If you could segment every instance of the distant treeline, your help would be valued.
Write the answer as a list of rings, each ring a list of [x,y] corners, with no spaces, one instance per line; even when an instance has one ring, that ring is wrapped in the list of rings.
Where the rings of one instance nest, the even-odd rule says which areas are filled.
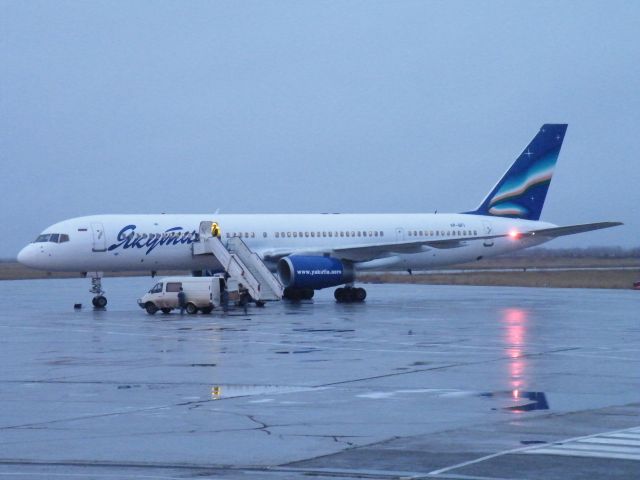
[[[633,248],[611,247],[597,247],[575,248],[553,248],[537,247],[519,251],[509,254],[501,255],[500,258],[640,258],[640,247]]]

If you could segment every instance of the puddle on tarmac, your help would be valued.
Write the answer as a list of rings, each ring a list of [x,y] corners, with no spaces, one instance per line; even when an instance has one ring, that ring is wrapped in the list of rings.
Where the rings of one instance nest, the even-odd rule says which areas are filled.
[[[217,399],[234,398],[234,397],[276,395],[281,394],[323,390],[329,387],[284,386],[282,385],[217,385],[211,387],[211,398],[217,400]],[[269,399],[263,399],[264,402],[269,401]]]
[[[288,350],[283,350],[275,351],[276,354],[299,354],[310,353],[318,351],[318,349],[315,349],[312,348],[308,349]]]
[[[355,330],[353,329],[334,329],[330,328],[324,329],[302,328],[295,328],[292,330],[296,332],[313,333],[344,333],[355,332]]]
[[[480,396],[498,399],[502,404],[500,408],[514,412],[526,412],[538,410],[546,410],[550,409],[545,392],[538,392],[513,390],[511,391],[503,391],[482,393]]]
[[[419,394],[437,397],[453,398],[458,397],[477,397],[490,398],[499,404],[492,409],[496,410],[502,409],[514,412],[526,412],[538,410],[546,410],[550,409],[545,392],[535,392],[515,390],[511,391],[502,391],[481,393],[470,391],[447,389],[406,389],[404,390],[380,391],[373,391],[356,395],[357,397],[377,400],[388,399],[400,396],[406,396]]]

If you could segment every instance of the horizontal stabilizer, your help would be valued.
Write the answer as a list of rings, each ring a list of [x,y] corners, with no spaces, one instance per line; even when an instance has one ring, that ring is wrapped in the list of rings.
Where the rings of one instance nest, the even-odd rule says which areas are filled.
[[[598,222],[600,223],[595,223],[575,225],[542,229],[528,232],[521,234],[524,236],[541,236],[550,238],[554,238],[562,236],[576,234],[623,225],[623,222]]]

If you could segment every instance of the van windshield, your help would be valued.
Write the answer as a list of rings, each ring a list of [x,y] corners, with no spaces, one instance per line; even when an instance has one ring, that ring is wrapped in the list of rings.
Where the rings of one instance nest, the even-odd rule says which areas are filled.
[[[158,293],[162,292],[163,283],[158,283],[148,292],[151,293]]]

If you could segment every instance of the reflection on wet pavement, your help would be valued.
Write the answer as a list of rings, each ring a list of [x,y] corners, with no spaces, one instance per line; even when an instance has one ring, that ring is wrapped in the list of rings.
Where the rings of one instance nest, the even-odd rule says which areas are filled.
[[[21,459],[19,465],[51,464],[101,465],[125,479],[133,465],[146,475],[150,468],[203,468],[192,476],[218,469],[227,477],[273,472],[275,468],[303,468],[303,474],[318,474],[315,468],[347,469],[345,476],[383,478],[401,469],[422,475],[500,451],[620,428],[630,428],[638,418],[625,412],[601,418],[595,412],[637,402],[640,339],[635,292],[571,291],[481,287],[447,287],[412,285],[370,285],[365,305],[336,305],[331,291],[320,291],[313,302],[268,305],[245,316],[203,315],[150,317],[138,308],[130,292],[148,290],[148,278],[109,279],[110,302],[107,311],[72,311],[86,290],[81,280],[0,282],[0,464]],[[516,469],[498,472],[511,479]],[[562,420],[580,414],[580,421]]]

